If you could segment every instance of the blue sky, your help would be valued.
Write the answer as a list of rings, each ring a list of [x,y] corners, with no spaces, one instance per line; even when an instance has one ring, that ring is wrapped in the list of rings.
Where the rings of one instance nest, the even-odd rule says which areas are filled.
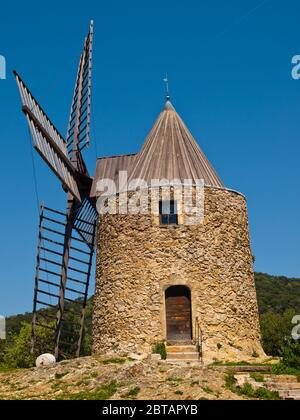
[[[94,172],[96,156],[137,152],[163,105],[164,93],[163,76],[169,72],[172,102],[227,186],[242,191],[248,198],[249,214],[253,252],[256,257],[256,270],[281,275],[300,277],[299,257],[300,215],[299,183],[300,179],[300,82],[291,78],[291,58],[300,53],[299,24],[300,3],[296,0],[242,0],[222,0],[150,1],[104,1],[64,2],[54,0],[47,6],[36,1],[2,3],[0,14],[0,55],[6,56],[8,79],[0,82],[0,138],[1,142],[0,165],[1,170],[0,245],[0,314],[6,315],[31,310],[36,251],[38,217],[29,136],[25,120],[20,109],[20,100],[11,71],[17,69],[61,132],[65,133],[78,60],[90,18],[95,20],[93,91],[92,147],[85,155],[90,171]],[[55,178],[35,153],[34,161],[38,178],[38,197],[50,206],[63,209],[65,205],[65,196]]]

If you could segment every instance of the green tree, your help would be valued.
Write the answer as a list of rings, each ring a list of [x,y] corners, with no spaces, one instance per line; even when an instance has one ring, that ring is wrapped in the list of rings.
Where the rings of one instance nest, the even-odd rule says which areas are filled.
[[[267,355],[274,356],[283,356],[286,340],[290,338],[293,326],[292,323],[292,319],[296,314],[295,310],[286,310],[284,314],[268,312],[262,315],[260,319],[261,327],[262,341],[263,347]]]
[[[282,361],[283,365],[284,365],[290,368],[299,369],[300,371],[300,342],[294,340],[290,338],[286,342],[283,351],[283,357]]]
[[[6,367],[15,368],[28,368],[34,366],[36,358],[43,353],[53,353],[53,331],[36,326],[36,342],[34,354],[31,354],[31,323],[22,323],[21,329],[19,334],[15,335],[13,341],[4,347],[2,358],[2,362]]]

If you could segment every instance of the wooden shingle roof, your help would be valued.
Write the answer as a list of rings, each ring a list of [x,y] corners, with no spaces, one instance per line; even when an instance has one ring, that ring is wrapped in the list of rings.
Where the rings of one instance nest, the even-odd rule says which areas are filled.
[[[182,183],[186,180],[192,180],[194,184],[198,180],[203,180],[206,185],[218,187],[224,187],[222,182],[178,114],[175,110],[170,101],[168,100],[147,138],[140,152],[136,157],[130,179],[141,178],[148,182],[154,179],[169,179],[167,180],[179,179]]]
[[[124,155],[108,157],[99,158],[97,161],[96,172],[94,177],[93,184],[91,190],[91,197],[94,197],[98,194],[96,193],[97,181],[103,179],[110,179],[114,181],[118,191],[119,187],[119,171],[127,171],[129,176],[132,170],[134,160],[136,156],[134,153],[129,155]]]
[[[195,183],[199,180],[204,180],[205,185],[224,189],[224,185],[214,169],[169,100],[168,99],[162,111],[149,134],[141,150],[138,154],[98,159],[97,166],[94,182],[96,185],[97,180],[105,178],[115,179],[119,170],[127,170],[129,180],[138,179],[143,179],[150,185],[151,180],[164,179],[170,180],[177,179],[184,183],[188,179]],[[95,195],[96,186],[93,184],[92,195]]]

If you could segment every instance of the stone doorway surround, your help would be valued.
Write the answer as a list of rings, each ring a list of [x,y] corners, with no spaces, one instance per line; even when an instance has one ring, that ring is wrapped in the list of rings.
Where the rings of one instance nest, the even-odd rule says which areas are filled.
[[[166,289],[165,294],[166,316],[167,342],[176,344],[181,343],[191,343],[192,337],[192,328],[191,293],[189,288],[181,285],[173,286]]]
[[[182,279],[177,279],[175,275],[173,279],[167,279],[161,282],[160,287],[160,318],[161,328],[163,340],[167,343],[168,339],[167,328],[166,295],[166,291],[172,287],[180,286],[185,287],[189,289],[191,298],[190,297],[191,313],[191,338],[188,343],[194,342],[195,337],[195,333],[194,329],[195,323],[196,303],[192,284],[188,280]]]

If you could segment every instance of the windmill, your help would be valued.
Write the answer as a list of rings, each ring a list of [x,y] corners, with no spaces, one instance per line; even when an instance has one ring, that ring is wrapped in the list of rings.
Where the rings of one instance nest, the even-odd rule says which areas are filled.
[[[53,334],[53,348],[56,359],[66,356],[61,349],[69,348],[69,353],[79,358],[83,339],[85,315],[95,242],[97,214],[94,201],[90,197],[90,191],[92,182],[81,152],[90,144],[91,86],[93,30],[93,21],[91,21],[89,32],[85,40],[79,64],[66,137],[62,136],[46,114],[16,71],[14,73],[21,97],[22,103],[22,110],[26,117],[33,142],[33,146],[60,181],[64,190],[67,194],[67,201],[66,210],[62,212],[41,204],[40,215],[37,260],[35,280],[32,327],[32,351],[34,351],[36,336],[36,327],[50,329]],[[67,305],[70,309],[74,325],[72,331],[68,330],[68,323],[65,319]],[[54,309],[56,316],[51,315]]]

